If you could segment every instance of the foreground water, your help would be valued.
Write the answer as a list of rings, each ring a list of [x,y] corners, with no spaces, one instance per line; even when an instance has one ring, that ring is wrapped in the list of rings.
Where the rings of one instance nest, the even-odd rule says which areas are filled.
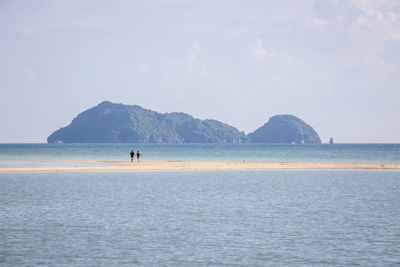
[[[195,161],[249,161],[302,162],[360,163],[387,163],[400,164],[400,144],[336,144],[332,145],[326,144],[207,144],[0,144],[0,167],[10,165],[10,161],[40,161],[73,160],[122,161],[129,160],[129,151],[134,150],[140,150],[144,160],[172,160]]]
[[[38,264],[49,266],[110,266],[133,265],[156,266],[220,266],[224,265],[253,266],[394,266],[400,264],[400,171],[305,171],[281,171],[128,172],[36,173],[0,173],[0,266],[30,266]]]

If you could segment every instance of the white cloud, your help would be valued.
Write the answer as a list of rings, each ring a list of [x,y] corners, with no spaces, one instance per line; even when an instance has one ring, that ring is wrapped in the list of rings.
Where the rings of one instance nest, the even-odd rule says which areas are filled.
[[[385,77],[393,71],[392,66],[394,64],[388,62],[388,53],[385,53],[385,45],[387,42],[400,40],[400,1],[384,0],[379,1],[363,0],[351,0],[352,6],[357,12],[358,14],[354,22],[348,30],[349,33],[363,41],[365,61],[360,64],[371,64],[376,66],[380,71],[380,76]]]
[[[266,48],[264,46],[260,38],[257,38],[255,44],[251,45],[250,48],[250,57],[254,59],[260,59],[270,57],[279,57],[282,56],[275,53],[269,52],[268,52]]]
[[[374,38],[379,38],[381,42],[390,39],[400,39],[400,12],[396,12],[400,7],[400,1],[381,0],[383,1],[357,0],[352,0],[353,7],[359,11],[360,13],[353,25],[353,29],[356,28],[369,30],[369,34],[373,34]]]
[[[192,61],[197,61],[199,56],[200,56],[201,52],[201,47],[198,43],[194,43],[192,46],[190,56],[189,54],[189,59]]]
[[[322,32],[327,31],[331,29],[336,28],[342,23],[341,18],[335,19],[334,20],[330,19],[323,19],[315,17],[308,21],[310,21],[311,28],[315,31],[319,31]]]
[[[339,0],[330,0],[329,2],[333,4],[334,6],[338,6],[339,4]]]
[[[250,48],[250,53],[248,57],[247,56],[247,61],[246,65],[253,61],[267,58],[274,59],[277,61],[275,62],[284,63],[290,62],[298,64],[297,63],[301,64],[300,61],[295,59],[288,55],[269,51],[265,48],[260,38],[257,38],[255,44],[251,45]]]
[[[257,38],[254,44],[251,45],[246,59],[245,66],[252,74],[252,81],[253,85],[258,86],[271,82],[275,83],[275,85],[279,85],[286,86],[289,82],[288,77],[291,77],[291,75],[299,70],[297,69],[303,65],[303,61],[297,57],[290,55],[273,51],[273,52],[265,48],[261,39]]]
[[[148,73],[150,71],[150,67],[146,64],[142,63],[143,64],[140,64],[139,68],[142,73]]]
[[[33,84],[39,83],[38,82],[36,72],[31,68],[26,66],[25,68],[24,66],[24,71],[25,77],[27,80],[29,82]]]
[[[192,46],[191,51],[189,55],[188,62],[189,70],[194,73],[204,75],[209,73],[208,68],[206,64],[201,62],[200,57],[202,50],[200,44],[196,42]]]
[[[252,47],[253,53],[253,57],[258,58],[262,58],[267,56],[267,52],[265,48],[263,46],[262,42],[259,38],[256,40],[256,44],[253,46]]]

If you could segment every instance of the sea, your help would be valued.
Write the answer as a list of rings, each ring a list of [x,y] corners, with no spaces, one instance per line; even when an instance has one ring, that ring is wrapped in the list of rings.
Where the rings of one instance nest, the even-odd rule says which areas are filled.
[[[13,162],[19,162],[64,161],[125,161],[130,159],[130,150],[140,151],[143,160],[213,161],[259,161],[282,162],[318,162],[341,163],[377,163],[400,164],[400,144],[259,144],[247,143],[245,144],[0,144],[0,167],[6,167]]]
[[[0,173],[0,266],[256,266],[400,266],[400,171],[394,170],[248,170],[220,171],[129,171]],[[100,161],[129,161],[129,151],[141,150],[142,160],[227,161],[320,162],[340,162],[400,164],[400,144],[392,144],[275,145],[267,144],[126,144],[0,144],[0,168],[48,166],[55,164],[79,164],[79,160]]]

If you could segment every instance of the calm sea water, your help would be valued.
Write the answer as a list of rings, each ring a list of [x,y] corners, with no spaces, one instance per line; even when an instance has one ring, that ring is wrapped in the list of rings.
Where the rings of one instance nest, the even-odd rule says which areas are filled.
[[[303,144],[298,145],[286,144],[0,144],[0,161],[25,161],[50,160],[105,160],[109,161],[118,160],[125,160],[129,159],[129,153],[132,149],[141,151],[143,160],[200,160],[239,161],[245,160],[250,161],[279,161],[302,162],[346,162],[369,163],[400,163],[400,144],[315,144],[317,145]]]
[[[0,174],[0,266],[122,266],[126,265],[159,266],[400,266],[400,171],[324,170],[280,171],[238,171],[120,172],[26,173]]]

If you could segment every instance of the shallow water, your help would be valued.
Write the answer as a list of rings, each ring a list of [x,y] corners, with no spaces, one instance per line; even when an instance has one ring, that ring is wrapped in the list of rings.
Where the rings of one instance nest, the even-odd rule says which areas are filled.
[[[0,161],[34,161],[43,160],[48,161],[61,160],[120,161],[130,160],[129,151],[141,150],[142,160],[167,160],[228,161],[240,161],[245,160],[249,161],[302,162],[379,163],[391,163],[400,164],[400,144],[336,144],[332,145],[326,144],[230,144],[0,144]]]
[[[73,162],[60,162],[38,161],[18,161],[0,160],[0,168],[31,168],[52,167],[89,167],[104,166],[104,164],[87,163]]]
[[[301,171],[281,171],[227,171],[133,172],[25,173],[0,174],[0,266],[29,266],[39,264],[51,266],[109,266],[132,265],[159,266],[219,266],[223,265],[256,266],[348,266],[352,265],[371,266],[391,266],[400,265],[400,171],[347,171],[343,170]]]

